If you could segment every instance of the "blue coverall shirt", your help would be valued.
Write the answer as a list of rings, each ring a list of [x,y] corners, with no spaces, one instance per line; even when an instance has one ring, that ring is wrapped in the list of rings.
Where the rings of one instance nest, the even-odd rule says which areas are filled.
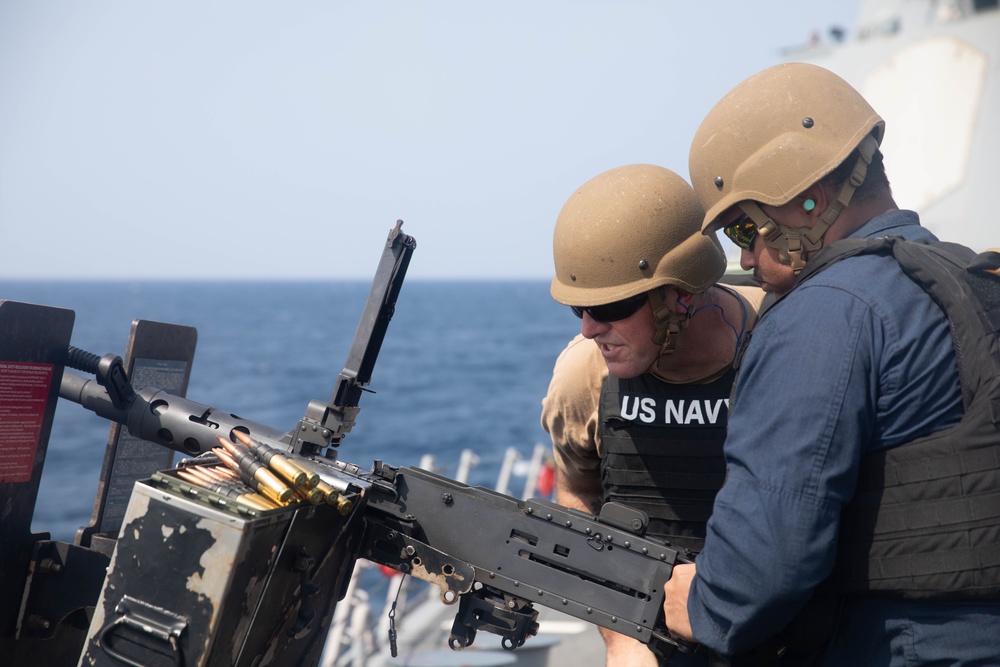
[[[738,375],[725,446],[727,480],[717,497],[687,605],[695,638],[716,651],[729,655],[747,651],[784,628],[834,566],[841,509],[853,497],[860,460],[865,454],[898,445],[957,423],[963,411],[952,341],[944,312],[887,257],[861,256],[840,261],[795,287],[763,316],[755,328]],[[825,660],[830,665],[1000,664],[1000,602],[983,604],[911,602],[867,597],[848,600]],[[851,235],[858,237],[900,236],[912,240],[936,240],[911,211],[894,211],[876,217]]]

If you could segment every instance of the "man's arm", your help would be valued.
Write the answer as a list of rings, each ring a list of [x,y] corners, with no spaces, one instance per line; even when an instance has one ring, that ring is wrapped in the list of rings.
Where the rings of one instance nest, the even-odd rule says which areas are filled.
[[[596,474],[585,477],[571,477],[562,470],[557,470],[556,479],[556,502],[562,506],[580,510],[598,516],[602,504],[603,492],[600,480]]]
[[[870,351],[879,337],[866,306],[844,291],[824,291],[821,309],[794,302],[795,292],[758,324],[737,380],[726,443],[727,479],[716,497],[704,547],[697,557],[697,575],[690,580],[686,609],[695,640],[726,656],[748,650],[782,629],[834,567],[840,508],[851,496],[862,443],[874,431]],[[683,617],[676,612],[684,588],[678,580],[663,611],[672,613],[673,631],[683,633]]]
[[[601,388],[608,372],[597,345],[579,335],[570,342],[556,360],[547,394],[542,402],[541,426],[551,437],[557,473],[556,499],[559,504],[595,514],[599,513],[602,492],[600,480],[600,465],[601,459],[598,408]]]

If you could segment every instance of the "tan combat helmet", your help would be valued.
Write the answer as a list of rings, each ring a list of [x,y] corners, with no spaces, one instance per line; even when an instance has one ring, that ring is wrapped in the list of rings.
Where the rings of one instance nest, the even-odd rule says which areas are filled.
[[[572,306],[598,306],[649,292],[658,334],[656,340],[669,351],[669,334],[678,332],[686,318],[670,312],[660,297],[659,286],[672,285],[693,293],[703,292],[722,276],[726,267],[725,255],[714,233],[701,234],[703,211],[693,190],[680,176],[662,166],[640,164],[620,167],[602,173],[581,186],[564,205],[556,222],[553,244],[555,271],[550,290],[555,301]]]
[[[884,122],[863,97],[843,79],[822,67],[804,63],[788,63],[771,67],[745,80],[730,92],[709,112],[694,136],[689,156],[689,168],[693,186],[706,212],[702,228],[707,234],[721,228],[720,216],[737,203],[755,223],[764,242],[778,250],[780,260],[798,272],[804,264],[806,254],[822,247],[822,237],[864,180],[867,168],[884,135]],[[857,148],[861,153],[851,177],[845,182],[836,200],[822,214],[814,228],[788,229],[771,221],[754,202],[778,206],[786,203],[836,169]]]

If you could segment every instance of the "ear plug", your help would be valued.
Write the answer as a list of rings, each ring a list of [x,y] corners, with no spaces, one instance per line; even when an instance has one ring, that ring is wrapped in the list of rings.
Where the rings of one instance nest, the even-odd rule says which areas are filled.
[[[813,199],[809,198],[804,201],[802,206],[805,211],[809,212],[815,209],[816,203]]]

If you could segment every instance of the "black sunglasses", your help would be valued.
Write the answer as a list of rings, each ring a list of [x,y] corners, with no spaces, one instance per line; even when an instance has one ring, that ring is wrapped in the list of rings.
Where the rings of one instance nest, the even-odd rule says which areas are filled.
[[[723,228],[724,234],[735,244],[740,248],[750,250],[758,233],[758,229],[755,223],[744,212],[737,220]]]
[[[577,317],[582,319],[585,312],[595,321],[605,323],[618,321],[629,317],[638,311],[647,302],[647,295],[643,293],[622,300],[607,304],[587,307],[571,306],[571,310]]]

